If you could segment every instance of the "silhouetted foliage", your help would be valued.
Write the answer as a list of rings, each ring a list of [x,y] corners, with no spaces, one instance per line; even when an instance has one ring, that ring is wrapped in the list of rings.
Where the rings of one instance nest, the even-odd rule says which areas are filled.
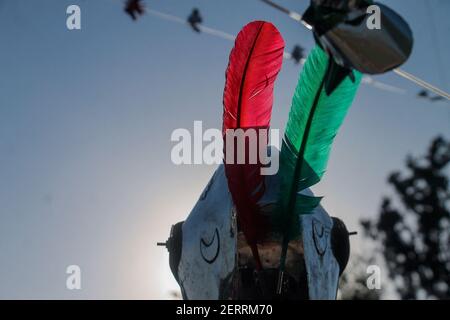
[[[295,45],[291,53],[291,54],[292,61],[293,59],[295,63],[298,64],[303,60],[301,59],[305,59],[305,55],[304,50],[305,52],[304,48],[298,45]]]
[[[137,20],[137,18],[145,13],[144,5],[141,0],[127,0],[125,4],[125,6],[124,10],[132,19],[133,20]]]
[[[445,98],[441,96],[437,95],[431,95],[429,91],[425,90],[422,90],[418,92],[417,97],[427,99],[433,102],[445,100]]]
[[[397,171],[390,175],[389,182],[394,188],[397,193],[399,202],[394,203],[391,198],[385,198],[382,203],[380,215],[374,220],[361,221],[366,234],[377,242],[386,261],[390,277],[393,281],[397,291],[403,299],[423,299],[427,298],[450,299],[450,214],[449,210],[450,194],[448,180],[445,171],[450,161],[450,142],[439,137],[433,140],[425,157],[416,159],[408,157],[406,164],[409,172],[406,177]]]
[[[191,13],[187,19],[187,21],[190,25],[194,31],[200,33],[201,31],[199,27],[199,25],[203,22],[203,18],[201,17],[199,9],[195,8],[194,8]]]

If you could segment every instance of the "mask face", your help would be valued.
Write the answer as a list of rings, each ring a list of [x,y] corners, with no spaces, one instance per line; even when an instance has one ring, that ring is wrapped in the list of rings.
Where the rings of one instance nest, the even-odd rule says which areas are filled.
[[[278,269],[281,250],[281,235],[270,233],[258,247],[264,269],[258,275],[255,271],[254,259],[242,233],[237,229],[235,210],[228,188],[223,166],[220,166],[201,195],[196,205],[185,221],[174,226],[168,244],[171,269],[180,286],[184,299],[254,299],[269,299],[280,298],[275,295],[278,277]],[[295,300],[312,299],[335,299],[337,290],[340,268],[332,247],[333,220],[320,205],[313,213],[301,216],[302,224],[301,237],[290,242],[287,255],[285,279],[282,292],[282,298]],[[269,211],[275,208],[279,185],[278,176],[267,176],[266,185],[266,192],[261,200],[262,205]]]

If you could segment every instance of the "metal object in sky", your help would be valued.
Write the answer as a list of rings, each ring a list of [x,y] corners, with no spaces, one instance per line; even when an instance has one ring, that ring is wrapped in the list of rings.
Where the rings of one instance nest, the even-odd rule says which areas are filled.
[[[443,90],[425,81],[414,75],[403,70],[395,67],[392,71],[401,77],[416,84],[417,85],[434,93],[441,97],[446,98],[444,99],[450,100],[450,94]],[[294,11],[288,9],[282,6],[271,0],[260,0],[263,2],[280,11],[286,14],[291,18],[296,21],[301,22],[307,29],[311,30],[314,28],[309,23],[304,20],[302,15]]]
[[[169,250],[170,264],[173,275],[178,282],[184,299],[259,299],[274,298],[280,250],[280,240],[277,235],[271,234],[259,247],[264,269],[259,275],[254,272],[254,262],[250,250],[236,224],[235,208],[228,189],[227,179],[222,165],[216,171],[191,212],[185,221],[174,226],[169,239],[165,244]],[[336,299],[339,275],[345,266],[340,266],[341,259],[333,248],[333,234],[334,221],[322,206],[318,206],[311,214],[302,216],[302,236],[291,243],[288,250],[285,275],[285,287],[282,297],[290,299]],[[278,197],[279,176],[268,176],[267,189],[261,201],[265,207],[273,209]]]

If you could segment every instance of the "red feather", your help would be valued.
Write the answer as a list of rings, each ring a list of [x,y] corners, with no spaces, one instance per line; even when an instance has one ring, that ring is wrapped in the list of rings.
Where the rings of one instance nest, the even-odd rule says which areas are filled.
[[[224,151],[226,160],[227,142],[225,138],[227,129],[243,129],[245,132],[250,129],[260,130],[261,129],[269,129],[273,102],[273,95],[274,83],[281,68],[284,50],[284,40],[273,24],[261,21],[255,21],[245,26],[237,36],[234,47],[230,54],[223,99],[224,110],[223,117],[223,134],[225,142],[225,147]],[[267,149],[267,137],[262,145],[257,144],[257,164],[249,164],[249,143],[245,140],[246,164],[236,164],[236,142],[235,146],[235,160],[233,164],[225,162],[225,168],[229,189],[232,195],[237,211],[237,216],[239,227],[243,232],[255,258],[257,269],[262,268],[257,249],[257,244],[264,236],[268,229],[268,222],[264,215],[260,213],[258,203],[265,191],[264,178],[260,170],[262,166],[259,157],[259,147]]]

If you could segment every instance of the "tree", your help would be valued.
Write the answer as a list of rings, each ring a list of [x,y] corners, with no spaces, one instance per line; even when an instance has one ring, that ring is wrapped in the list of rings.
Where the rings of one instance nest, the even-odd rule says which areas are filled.
[[[450,299],[450,213],[449,208],[450,196],[448,176],[444,173],[450,161],[450,142],[441,137],[437,137],[433,140],[426,156],[418,159],[408,157],[406,163],[409,173],[405,176],[398,172],[391,174],[388,180],[396,192],[398,201],[394,203],[392,198],[387,197],[383,200],[380,213],[376,219],[361,222],[366,234],[371,238],[375,240],[386,262],[390,278],[394,281],[394,286],[402,299]]]

